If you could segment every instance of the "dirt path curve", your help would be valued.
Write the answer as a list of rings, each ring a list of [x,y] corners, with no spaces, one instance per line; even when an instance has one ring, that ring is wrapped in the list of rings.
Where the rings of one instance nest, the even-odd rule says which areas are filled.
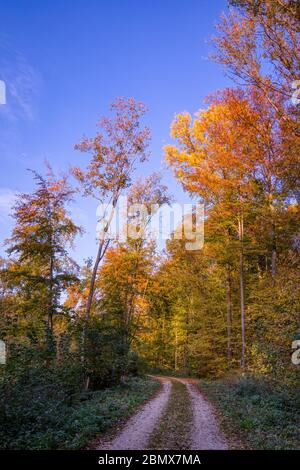
[[[228,444],[218,425],[212,405],[203,397],[197,386],[197,381],[192,379],[185,379],[169,377],[154,377],[162,382],[162,387],[158,394],[138,411],[135,415],[130,418],[122,429],[113,437],[101,440],[96,449],[111,450],[143,450],[147,449],[152,433],[155,433],[160,425],[163,429],[169,426],[162,418],[166,409],[166,415],[170,415],[167,407],[172,389],[172,385],[174,381],[180,382],[186,386],[190,402],[187,406],[191,406],[192,412],[192,421],[188,426],[189,441],[190,449],[197,450],[223,450],[228,449]],[[172,445],[167,438],[167,440],[161,448],[173,450]],[[180,422],[173,423],[171,414],[168,422],[175,425],[174,428],[180,429]]]
[[[129,419],[122,430],[114,437],[108,440],[102,440],[97,448],[100,450],[142,450],[146,449],[149,438],[156,424],[163,412],[168,402],[170,393],[172,386],[172,382],[168,378],[160,377],[156,378],[161,381],[162,387],[158,394]]]

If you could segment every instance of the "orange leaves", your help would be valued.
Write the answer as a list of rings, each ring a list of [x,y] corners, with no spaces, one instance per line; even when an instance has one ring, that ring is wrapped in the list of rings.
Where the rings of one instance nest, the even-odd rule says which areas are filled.
[[[78,167],[73,167],[72,170],[72,172],[75,177],[78,181],[82,183],[84,180],[84,175],[82,170]]]
[[[143,103],[136,101],[132,98],[119,98],[110,106],[113,113],[112,117],[103,117],[97,125],[98,129],[96,135],[91,139],[84,137],[80,143],[75,145],[75,149],[85,152],[91,152],[91,159],[85,172],[77,168],[73,168],[73,173],[77,179],[82,185],[86,194],[92,194],[98,199],[105,198],[111,192],[118,192],[130,184],[131,173],[137,161],[144,161],[147,157],[147,148],[149,141],[149,129],[142,126],[141,121],[146,109]]]
[[[178,145],[169,145],[165,147],[165,156],[186,190],[198,193],[200,197],[211,200],[219,197],[229,190],[235,190],[247,182],[246,174],[253,168],[255,158],[255,142],[256,138],[255,129],[251,124],[255,122],[257,118],[255,111],[240,90],[227,90],[210,97],[210,108],[198,112],[193,120],[187,112],[177,115],[171,127],[171,135],[178,140]]]
[[[174,120],[171,126],[171,135],[173,138],[181,140],[184,143],[188,138],[189,140],[189,131],[191,126],[192,120],[192,119],[191,115],[187,112],[183,112],[183,113],[177,115]]]

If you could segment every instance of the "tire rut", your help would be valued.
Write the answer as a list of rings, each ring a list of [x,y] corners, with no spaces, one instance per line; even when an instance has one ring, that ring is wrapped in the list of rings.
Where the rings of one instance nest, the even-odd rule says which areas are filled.
[[[114,437],[106,439],[101,439],[97,447],[98,450],[142,450],[146,449],[151,434],[157,422],[167,406],[172,386],[172,384],[170,380],[163,378],[156,378],[162,382],[162,388],[154,398],[147,403],[134,415],[129,419],[121,431]]]

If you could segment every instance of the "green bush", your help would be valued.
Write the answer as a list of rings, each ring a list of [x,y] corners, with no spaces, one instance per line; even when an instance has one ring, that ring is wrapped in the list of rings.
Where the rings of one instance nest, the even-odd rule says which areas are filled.
[[[136,374],[142,371],[143,365],[135,354],[126,352],[120,345],[120,337],[112,331],[98,329],[88,333],[88,349],[83,362],[81,350],[70,352],[68,348],[59,356],[59,360],[45,356],[45,350],[31,345],[19,344],[10,345],[9,358],[6,366],[0,369],[0,449],[38,449],[79,448],[87,443],[89,438],[106,429],[120,417],[129,415],[126,410],[130,412],[153,392],[153,382],[144,379],[122,378],[132,373]],[[88,373],[90,377],[90,391],[84,391],[84,379]]]
[[[128,378],[123,380],[121,384],[112,388],[96,391],[82,392],[81,370],[69,367],[36,367],[25,372],[17,378],[7,373],[0,379],[0,449],[78,449],[87,445],[91,440],[114,424],[117,420],[129,416],[141,402],[149,398],[158,386],[157,382],[143,378]]]

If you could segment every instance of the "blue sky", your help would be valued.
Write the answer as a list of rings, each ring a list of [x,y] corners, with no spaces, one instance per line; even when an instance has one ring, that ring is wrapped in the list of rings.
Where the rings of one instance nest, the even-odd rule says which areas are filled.
[[[1,163],[0,186],[0,207],[1,241],[9,235],[12,224],[7,214],[16,191],[31,191],[32,179],[26,169],[32,168],[42,172],[46,158],[57,172],[66,170],[72,165],[85,165],[84,155],[74,151],[73,146],[84,134],[93,136],[98,118],[107,112],[109,104],[116,96],[129,96],[145,102],[149,110],[146,120],[152,131],[151,160],[138,169],[137,174],[144,176],[154,171],[163,171],[165,182],[178,201],[185,203],[189,200],[164,164],[162,147],[169,141],[170,124],[175,113],[185,110],[193,112],[204,106],[203,100],[207,94],[229,84],[220,66],[207,59],[211,48],[208,40],[214,33],[214,26],[221,12],[227,9],[224,0],[60,0],[27,1],[23,0],[5,0],[1,5],[0,62],[0,79],[5,81],[7,88],[7,105],[0,105],[0,151]],[[96,202],[79,199],[72,209],[76,221],[84,226],[86,233],[78,242],[75,257],[79,261],[95,253]]]

